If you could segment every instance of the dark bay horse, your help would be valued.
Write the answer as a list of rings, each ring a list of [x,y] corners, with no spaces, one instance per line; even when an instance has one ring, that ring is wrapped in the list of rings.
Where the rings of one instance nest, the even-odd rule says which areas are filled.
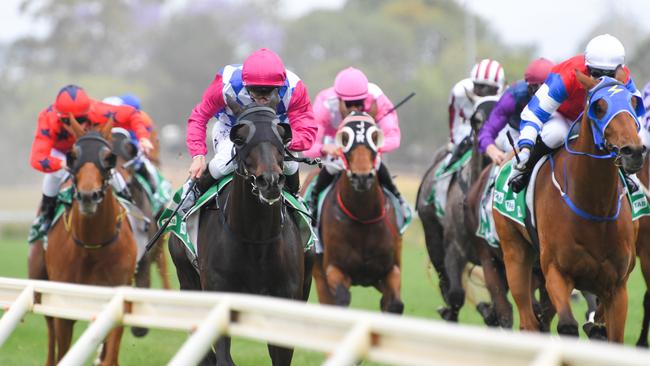
[[[48,245],[45,255],[45,260],[48,278],[53,281],[105,286],[119,286],[130,285],[134,275],[136,255],[136,247],[131,228],[125,216],[125,212],[114,196],[109,181],[116,159],[111,150],[111,120],[103,126],[99,132],[93,131],[86,133],[80,125],[71,117],[71,129],[77,140],[72,150],[67,157],[67,165],[73,177],[74,199],[72,205],[62,217],[54,225],[48,236]],[[58,363],[68,350],[71,344],[74,320],[46,317],[48,328],[48,352],[47,365]],[[102,353],[102,365],[118,365],[118,354],[123,328],[118,326],[107,337]]]
[[[601,323],[604,319],[608,341],[623,342],[627,312],[627,297],[626,282],[634,265],[638,223],[632,221],[630,204],[624,197],[624,189],[620,181],[619,166],[631,174],[642,167],[644,149],[637,132],[636,105],[642,101],[630,93],[620,81],[625,78],[622,72],[617,73],[618,81],[607,77],[595,80],[576,70],[576,78],[588,92],[588,99],[580,125],[579,136],[550,157],[548,162],[540,169],[534,194],[534,213],[540,248],[540,265],[546,280],[546,288],[559,317],[557,332],[564,335],[578,335],[578,325],[570,308],[570,295],[573,288],[590,291],[599,297],[600,303],[595,319]],[[533,313],[531,294],[531,272],[536,253],[526,230],[493,210],[496,228],[501,241],[508,281],[520,315],[520,327],[525,330],[540,330],[539,322]]]
[[[473,232],[468,232],[466,220],[466,197],[471,186],[477,180],[486,162],[474,141],[479,129],[487,119],[498,98],[493,96],[477,99],[473,115],[470,118],[472,132],[468,140],[471,145],[472,153],[471,160],[456,173],[452,176],[447,193],[447,200],[445,206],[445,215],[441,220],[436,213],[435,205],[426,201],[436,181],[435,173],[440,165],[446,163],[442,160],[446,156],[439,151],[435,155],[433,164],[425,174],[418,191],[416,205],[424,230],[427,250],[430,259],[438,275],[440,288],[444,301],[448,305],[437,310],[443,319],[451,321],[457,321],[459,312],[465,302],[465,291],[462,286],[461,278],[467,262],[478,264],[479,260],[472,243]]]
[[[404,307],[400,297],[401,277],[401,257],[402,239],[398,228],[393,205],[385,196],[376,173],[378,152],[383,140],[382,131],[377,127],[373,118],[366,114],[352,114],[343,121],[336,137],[337,144],[342,150],[341,156],[346,167],[324,200],[320,222],[321,237],[324,253],[315,263],[313,273],[321,303],[348,306],[351,299],[349,289],[351,285],[373,286],[382,293],[380,308],[384,311],[401,314]]]
[[[113,128],[112,133],[112,141],[113,151],[117,157],[116,168],[125,179],[132,195],[133,201],[146,221],[143,222],[139,220],[138,225],[144,224],[145,228],[136,228],[146,236],[147,242],[153,237],[158,229],[157,224],[157,213],[153,212],[152,204],[147,196],[147,192],[140,182],[135,176],[135,163],[138,158],[138,147],[132,142],[127,130],[119,128]],[[163,250],[164,237],[161,237],[148,252],[144,253],[137,263],[135,277],[135,286],[142,288],[149,288],[151,284],[150,269],[153,262],[157,262],[163,284],[163,288],[170,289],[171,287],[169,279],[167,275],[167,267],[165,254]],[[131,330],[134,336],[139,337],[146,335],[148,329],[137,327],[132,327]],[[139,250],[144,250],[144,245]]]
[[[244,110],[235,102],[229,101],[228,105],[238,116],[237,123],[231,128],[230,139],[234,142],[236,153],[234,159],[237,165],[233,180],[220,194],[216,200],[201,209],[199,220],[198,245],[198,274],[187,257],[183,243],[174,236],[169,238],[169,249],[176,267],[181,289],[248,293],[306,301],[311,287],[311,271],[310,258],[305,252],[299,228],[292,215],[284,205],[281,195],[284,184],[283,170],[285,146],[291,139],[291,130],[289,125],[278,121],[275,110],[279,98],[276,94],[272,99],[270,107],[251,105]],[[215,360],[218,365],[234,365],[230,352],[230,338],[222,337],[216,343],[216,354],[209,353],[204,362],[214,364]],[[268,348],[273,365],[290,365],[294,350],[269,344]]]
[[[646,285],[646,290],[644,295],[643,306],[644,312],[642,324],[642,329],[639,338],[637,342],[637,346],[648,347],[648,330],[650,323],[650,234],[650,216],[644,216],[639,219],[639,229],[636,248],[640,263],[642,272]],[[641,170],[637,175],[641,182],[646,196],[650,199],[650,193],[648,190],[650,183],[650,155],[646,154],[643,166]]]

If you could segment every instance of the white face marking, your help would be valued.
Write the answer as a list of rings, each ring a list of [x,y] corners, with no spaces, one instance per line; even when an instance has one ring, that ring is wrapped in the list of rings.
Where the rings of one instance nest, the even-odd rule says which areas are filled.
[[[357,126],[357,129],[355,135],[355,139],[357,143],[364,143],[365,141],[365,125],[363,122],[359,122]]]

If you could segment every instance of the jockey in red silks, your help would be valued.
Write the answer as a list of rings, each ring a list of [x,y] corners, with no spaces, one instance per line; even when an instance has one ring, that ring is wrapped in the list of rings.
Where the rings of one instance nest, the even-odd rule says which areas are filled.
[[[235,164],[233,160],[233,144],[229,138],[229,131],[236,122],[236,117],[226,103],[227,96],[244,107],[252,102],[267,106],[273,93],[276,89],[281,100],[275,110],[280,121],[290,123],[293,138],[287,147],[290,151],[298,152],[306,150],[312,146],[317,130],[307,89],[298,76],[285,68],[279,56],[269,49],[263,48],[252,53],[242,64],[228,65],[218,72],[215,78],[205,91],[201,100],[192,111],[188,119],[186,141],[188,150],[193,159],[189,171],[191,179],[199,179],[193,190],[188,191],[189,184],[184,185],[184,194],[188,195],[180,210],[185,213],[192,207],[197,199],[219,179],[235,171]],[[286,178],[286,187],[292,193],[296,194],[299,188],[299,164],[294,161],[288,161],[283,164]],[[217,120],[212,130],[212,143],[215,155],[206,167],[206,133],[207,123],[213,116]]]
[[[569,128],[569,124],[579,118],[585,107],[586,93],[583,86],[578,81],[575,74],[576,70],[595,78],[606,76],[614,78],[620,68],[625,74],[625,87],[636,96],[641,97],[630,76],[630,71],[624,64],[625,50],[621,42],[616,38],[608,34],[595,36],[587,45],[584,54],[577,55],[554,66],[545,82],[535,94],[521,113],[520,136],[517,144],[519,149],[519,162],[513,159],[513,165],[516,169],[509,183],[514,192],[520,192],[527,184],[534,166],[543,156],[564,143]],[[636,184],[623,173],[631,187],[635,188]],[[637,107],[639,115],[643,115],[644,108],[642,104]]]
[[[331,158],[319,174],[309,200],[313,215],[317,215],[317,203],[319,194],[331,183],[335,175],[345,169],[339,157],[339,148],[335,143],[335,136],[342,120],[353,111],[366,112],[374,118],[384,135],[383,144],[380,149],[380,153],[387,153],[396,149],[400,146],[400,133],[398,115],[393,109],[393,104],[376,84],[369,83],[363,71],[350,67],[339,72],[334,81],[334,86],[323,90],[316,96],[313,106],[315,119],[318,126],[318,133],[314,145],[304,153],[306,157],[318,157],[323,156]],[[399,199],[406,216],[408,207],[394,183],[384,163],[379,159],[379,153],[377,160],[377,170],[380,184],[392,192]]]
[[[69,125],[71,115],[84,127],[103,124],[107,121],[109,117],[113,117],[115,126],[135,131],[142,147],[147,154],[151,146],[148,133],[137,116],[125,108],[118,108],[91,99],[82,88],[75,85],[68,85],[60,90],[53,105],[47,107],[39,113],[37,127],[31,153],[30,163],[35,169],[45,173],[42,189],[43,194],[40,209],[43,216],[41,230],[46,233],[53,219],[60,187],[69,176],[66,165],[66,155],[72,148],[76,140],[64,125]],[[113,171],[111,182],[117,193],[130,200],[130,195],[123,177]]]

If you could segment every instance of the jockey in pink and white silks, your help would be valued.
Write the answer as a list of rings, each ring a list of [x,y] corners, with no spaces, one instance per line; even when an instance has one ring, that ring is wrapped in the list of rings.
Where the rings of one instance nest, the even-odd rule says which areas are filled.
[[[506,79],[504,69],[498,61],[490,59],[483,59],[473,67],[468,78],[462,80],[455,84],[450,93],[448,110],[449,114],[450,143],[448,149],[451,153],[451,157],[448,164],[460,158],[464,152],[468,150],[471,142],[469,138],[472,130],[471,125],[469,120],[474,111],[475,102],[478,98],[488,96],[499,96],[504,92]]]
[[[595,36],[586,46],[584,55],[577,55],[554,66],[545,82],[539,89],[521,113],[520,136],[517,143],[519,150],[519,162],[513,159],[514,173],[510,181],[510,186],[514,192],[519,192],[526,187],[534,166],[542,157],[554,149],[560,147],[566,139],[570,123],[580,117],[584,109],[587,92],[577,79],[575,74],[576,70],[596,78],[607,76],[614,78],[618,70],[622,69],[626,77],[624,84],[627,89],[635,95],[641,97],[631,78],[629,69],[624,65],[625,51],[621,42],[616,38],[608,34]],[[626,176],[629,185],[635,190],[636,184]],[[639,106],[642,111],[644,106]]]
[[[380,158],[381,154],[396,150],[400,145],[401,136],[398,115],[393,109],[393,104],[377,85],[369,82],[365,74],[356,68],[350,67],[338,72],[334,82],[334,86],[323,90],[316,96],[313,106],[315,120],[318,127],[318,132],[314,145],[303,154],[308,157],[317,157],[324,156],[327,160],[324,168],[320,171],[315,184],[308,199],[313,216],[317,216],[317,204],[319,195],[333,180],[335,176],[345,168],[339,156],[339,148],[335,143],[335,136],[342,121],[353,111],[368,113],[374,119],[384,135],[383,144],[379,149],[376,168],[380,184],[396,196],[400,202],[402,211],[406,217],[409,212],[409,207],[393,182],[387,168]]]
[[[280,121],[290,123],[293,138],[287,148],[291,151],[298,152],[306,150],[312,146],[318,128],[314,123],[312,109],[307,90],[300,78],[285,68],[279,56],[270,50],[263,48],[248,56],[243,65],[228,65],[223,68],[204,92],[202,99],[194,108],[188,120],[186,141],[188,150],[193,160],[189,170],[191,179],[198,179],[195,189],[188,192],[189,183],[184,186],[184,194],[189,195],[180,209],[185,213],[190,209],[198,198],[218,180],[234,171],[236,167],[233,160],[234,144],[229,138],[230,130],[237,118],[227,104],[226,98],[230,98],[243,106],[254,102],[260,105],[268,105],[276,89],[281,100],[275,110]],[[297,193],[299,187],[298,162],[290,161],[284,163],[284,173],[286,177],[286,186],[291,193]],[[213,116],[217,120],[212,130],[212,143],[215,155],[206,167],[206,133],[207,123]]]

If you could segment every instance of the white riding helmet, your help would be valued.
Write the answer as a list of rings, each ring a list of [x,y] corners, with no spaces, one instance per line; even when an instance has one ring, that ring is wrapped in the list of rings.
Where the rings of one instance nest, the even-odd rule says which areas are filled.
[[[472,69],[470,77],[474,83],[483,84],[498,87],[501,91],[505,84],[505,74],[501,65],[498,61],[490,59],[483,59],[475,65]]]
[[[585,51],[585,64],[592,68],[604,70],[615,70],[620,65],[624,64],[625,54],[625,49],[621,42],[615,37],[609,34],[605,34],[594,37],[586,46]]]
[[[105,98],[101,101],[104,103],[115,106],[120,106],[124,104],[123,100],[120,97],[116,96],[110,96]]]

